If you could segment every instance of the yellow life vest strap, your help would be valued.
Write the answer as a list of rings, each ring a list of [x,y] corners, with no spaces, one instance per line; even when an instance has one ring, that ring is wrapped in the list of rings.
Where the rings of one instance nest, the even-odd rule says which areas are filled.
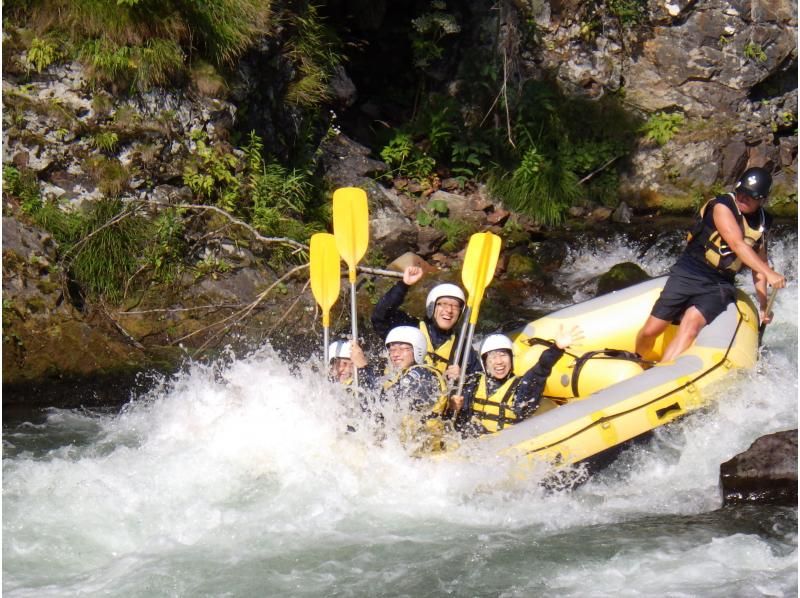
[[[482,374],[480,378],[473,401],[473,411],[477,412],[483,426],[488,430],[493,432],[502,429],[507,425],[511,425],[518,419],[511,406],[514,394],[522,379],[521,377],[512,376],[489,396],[487,396],[486,375]]]
[[[709,206],[719,198],[715,198],[705,203],[701,208],[699,214],[700,220],[697,227],[689,236],[689,241],[696,237],[698,242],[702,243],[704,251],[705,260],[712,266],[719,269],[736,273],[742,268],[743,264],[741,260],[730,248],[716,229],[711,229],[705,222],[704,217]],[[740,210],[733,193],[729,193],[735,210],[735,215],[742,231],[744,240],[747,245],[754,248],[760,243],[763,236],[765,223],[765,216],[763,208],[759,208],[760,223],[757,229],[750,226],[745,216]]]
[[[438,348],[434,349],[428,327],[424,321],[420,321],[419,327],[426,339],[427,344],[426,359],[426,363],[433,366],[442,374],[450,364],[450,359],[452,355],[455,343],[455,336],[452,335],[443,343]]]

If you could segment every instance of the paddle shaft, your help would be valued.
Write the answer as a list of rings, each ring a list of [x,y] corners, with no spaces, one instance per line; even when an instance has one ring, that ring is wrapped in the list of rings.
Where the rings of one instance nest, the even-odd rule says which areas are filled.
[[[452,363],[458,365],[461,360],[462,352],[464,348],[465,341],[468,325],[471,306],[467,306],[461,316],[463,320],[461,330],[460,330],[454,355],[453,354]]]
[[[475,323],[470,323],[468,327],[468,331],[465,344],[463,360],[460,368],[458,385],[455,395],[462,395],[465,379],[467,366],[469,362],[469,350],[471,346],[474,334],[475,327]]]
[[[358,343],[357,309],[356,304],[356,295],[355,272],[352,270],[350,278],[351,300],[351,328],[352,338],[351,343]],[[357,393],[359,385],[358,369],[354,364],[352,369],[353,377],[353,387]]]
[[[328,369],[330,361],[329,346],[329,328],[324,326],[323,330],[323,334],[324,340],[323,339],[324,351],[324,360],[323,369]]]
[[[772,286],[768,299],[765,310],[765,315],[769,315],[771,311],[777,294],[778,288]],[[767,326],[766,322],[761,322],[759,326],[758,341],[759,347],[761,344],[763,335]]]
[[[468,245],[462,270],[462,281],[468,293],[467,307],[463,316],[465,320],[457,344],[457,352],[460,359],[460,366],[459,379],[456,394],[462,395],[467,367],[469,363],[471,345],[483,295],[486,287],[493,278],[500,249],[500,238],[488,232],[473,234]],[[465,340],[464,336],[464,326],[468,327]]]

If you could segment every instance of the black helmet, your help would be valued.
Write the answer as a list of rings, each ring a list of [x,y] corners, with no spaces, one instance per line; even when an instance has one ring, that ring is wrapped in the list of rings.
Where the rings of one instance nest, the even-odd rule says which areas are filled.
[[[769,193],[772,182],[772,178],[769,172],[763,168],[759,167],[754,167],[746,170],[738,180],[735,186],[735,190],[741,190],[757,200],[764,200]]]

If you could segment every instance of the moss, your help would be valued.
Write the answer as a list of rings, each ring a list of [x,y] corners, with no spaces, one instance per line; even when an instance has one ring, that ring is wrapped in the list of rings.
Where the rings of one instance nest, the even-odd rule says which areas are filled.
[[[19,273],[23,272],[27,263],[25,257],[20,255],[14,251],[8,250],[2,252],[3,261],[2,266],[4,271]]]
[[[47,312],[47,305],[43,298],[35,296],[28,299],[26,303],[26,308],[28,312],[32,314],[43,313]]]
[[[625,262],[613,266],[609,271],[602,275],[598,281],[597,296],[625,288],[632,285],[649,279],[650,277],[641,267],[634,263],[630,262]]]
[[[60,288],[60,283],[50,279],[43,278],[36,281],[36,288],[42,293],[46,295],[57,292]]]
[[[694,198],[692,195],[685,195],[683,196],[661,196],[658,202],[658,205],[661,211],[668,214],[681,214],[692,213],[696,208]]]
[[[120,195],[126,189],[129,178],[129,173],[126,168],[118,159],[95,155],[89,158],[85,163],[85,168],[93,178],[98,186],[98,188],[103,194],[113,197]]]
[[[509,258],[506,270],[506,276],[512,278],[531,278],[541,274],[541,269],[536,260],[529,256],[520,254],[512,254]]]
[[[215,98],[222,98],[226,96],[228,89],[226,81],[212,64],[201,60],[196,60],[191,69],[190,76],[192,86],[203,96]]]

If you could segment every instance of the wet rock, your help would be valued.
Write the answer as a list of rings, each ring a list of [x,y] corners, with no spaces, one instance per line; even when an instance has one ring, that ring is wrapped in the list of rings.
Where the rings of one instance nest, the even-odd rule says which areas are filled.
[[[431,255],[437,251],[447,239],[445,233],[432,227],[422,227],[419,229],[417,243],[418,252],[423,255]]]
[[[388,269],[403,272],[408,266],[415,266],[421,268],[426,275],[431,274],[436,272],[436,268],[427,262],[420,256],[412,252],[408,252],[393,260],[387,267]]]
[[[2,354],[4,383],[15,383],[39,379],[45,377],[79,375],[134,369],[147,361],[137,344],[123,334],[102,307],[84,310],[77,309],[71,304],[59,271],[55,264],[56,248],[52,237],[45,232],[9,217],[3,217],[3,329]]]
[[[630,224],[633,214],[633,213],[630,207],[623,201],[614,211],[611,218],[613,222],[625,224]]]
[[[720,466],[720,482],[725,505],[748,503],[755,503],[785,505],[797,505],[797,471],[798,431],[794,429],[775,433],[760,437],[744,452],[737,455]]]
[[[631,262],[625,262],[615,265],[598,279],[597,296],[625,288],[632,285],[649,279],[651,277],[638,265]]]
[[[505,265],[505,272],[508,277],[512,279],[529,279],[541,275],[542,271],[541,267],[533,257],[515,253],[508,257],[507,263]]]

